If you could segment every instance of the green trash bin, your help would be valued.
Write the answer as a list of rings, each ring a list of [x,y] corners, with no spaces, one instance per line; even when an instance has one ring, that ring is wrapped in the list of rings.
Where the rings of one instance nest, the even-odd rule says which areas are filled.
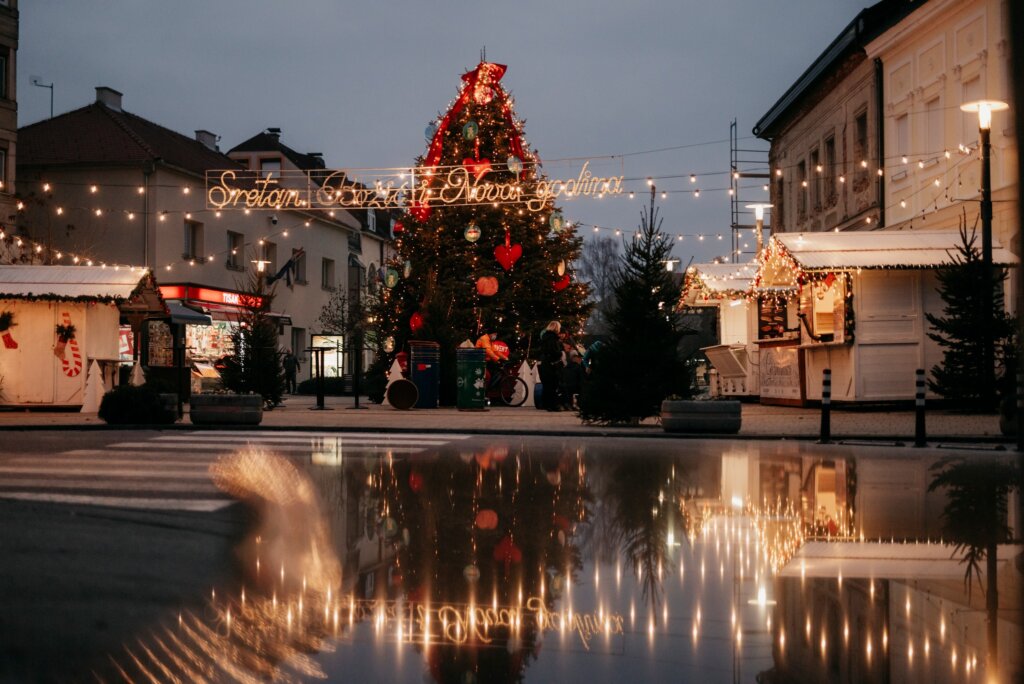
[[[457,348],[456,353],[457,381],[457,409],[462,410],[486,410],[485,353],[483,349],[475,348]]]

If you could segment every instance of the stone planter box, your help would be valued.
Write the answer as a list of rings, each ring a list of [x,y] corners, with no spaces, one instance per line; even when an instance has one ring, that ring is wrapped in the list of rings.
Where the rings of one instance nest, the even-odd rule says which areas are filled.
[[[227,424],[244,425],[258,425],[262,419],[262,411],[263,399],[261,395],[219,394],[192,394],[189,404],[189,415],[192,423],[198,425],[223,425]]]
[[[735,434],[739,432],[741,425],[741,402],[732,400],[719,401],[676,400],[664,400],[661,406],[661,420],[664,431],[674,433],[704,433]]]

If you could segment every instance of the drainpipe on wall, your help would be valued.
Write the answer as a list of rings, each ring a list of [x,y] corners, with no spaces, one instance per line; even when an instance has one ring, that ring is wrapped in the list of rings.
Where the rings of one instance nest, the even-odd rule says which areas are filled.
[[[879,169],[884,172],[878,176],[878,184],[877,188],[879,213],[878,224],[880,228],[886,228],[885,215],[885,157],[884,134],[884,100],[883,77],[883,66],[880,58],[874,58],[874,79],[875,83],[877,148],[879,164]]]

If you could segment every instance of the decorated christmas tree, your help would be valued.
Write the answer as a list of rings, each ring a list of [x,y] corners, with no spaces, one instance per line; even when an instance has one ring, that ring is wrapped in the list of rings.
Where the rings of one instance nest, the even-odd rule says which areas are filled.
[[[395,227],[397,257],[386,266],[382,293],[372,314],[380,326],[380,347],[387,352],[400,352],[409,340],[428,340],[441,343],[441,403],[454,402],[454,349],[464,339],[474,340],[485,332],[495,332],[510,346],[512,360],[536,356],[538,338],[547,322],[558,319],[571,334],[580,330],[589,308],[587,285],[576,280],[571,269],[583,243],[556,208],[537,154],[526,146],[522,122],[515,115],[512,99],[499,83],[507,67],[485,61],[463,76],[460,91],[445,113],[427,127],[427,153],[416,160],[406,211]],[[393,355],[379,355],[377,371],[389,368]]]

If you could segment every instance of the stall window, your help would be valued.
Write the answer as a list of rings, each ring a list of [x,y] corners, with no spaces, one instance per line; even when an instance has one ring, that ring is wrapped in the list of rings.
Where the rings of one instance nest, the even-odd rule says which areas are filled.
[[[829,273],[820,279],[816,279],[805,286],[801,296],[801,314],[806,330],[813,341],[823,342],[844,341],[846,313],[846,279],[843,273]]]
[[[758,339],[770,339],[783,337],[786,331],[788,300],[781,298],[767,297],[758,300]]]
[[[232,231],[227,231],[227,241],[228,251],[226,263],[227,268],[235,270],[243,270],[244,242],[244,238],[243,234]]]
[[[292,258],[294,266],[295,280],[296,283],[305,285],[307,283],[306,268],[306,257],[304,249],[292,249]]]
[[[184,223],[184,240],[183,259],[202,259],[204,254],[203,241],[203,224],[195,221],[187,220]]]

